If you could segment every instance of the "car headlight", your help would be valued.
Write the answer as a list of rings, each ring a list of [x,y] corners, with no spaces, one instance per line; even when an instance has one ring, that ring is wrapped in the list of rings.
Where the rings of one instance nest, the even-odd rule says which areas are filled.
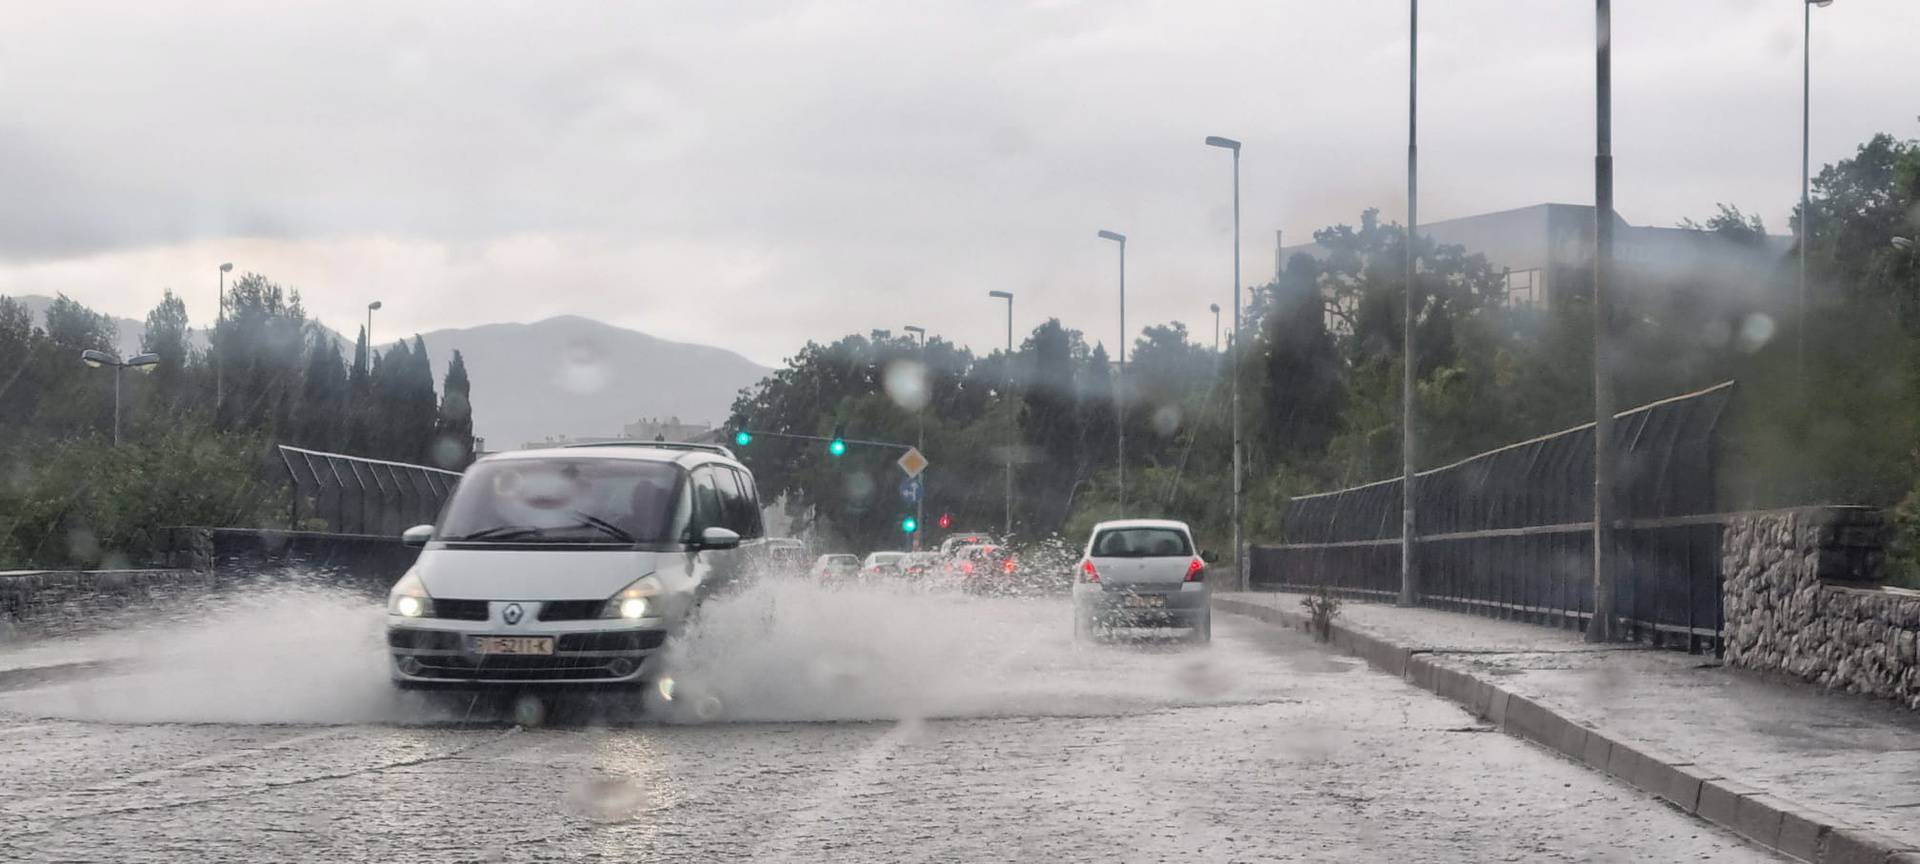
[[[432,617],[432,599],[425,589],[423,583],[411,569],[390,591],[388,608],[390,613],[409,618]]]
[[[655,606],[652,598],[664,592],[664,585],[654,576],[649,575],[638,580],[612,597],[602,610],[601,617],[629,620],[641,619],[653,614]]]

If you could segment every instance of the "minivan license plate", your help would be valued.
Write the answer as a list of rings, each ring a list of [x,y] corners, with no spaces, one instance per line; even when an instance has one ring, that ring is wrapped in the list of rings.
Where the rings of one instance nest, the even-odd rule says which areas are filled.
[[[1165,598],[1160,596],[1146,595],[1133,595],[1127,597],[1125,605],[1130,608],[1160,608],[1165,606]]]
[[[553,655],[553,639],[549,637],[474,637],[472,643],[472,652],[480,654],[519,655]]]

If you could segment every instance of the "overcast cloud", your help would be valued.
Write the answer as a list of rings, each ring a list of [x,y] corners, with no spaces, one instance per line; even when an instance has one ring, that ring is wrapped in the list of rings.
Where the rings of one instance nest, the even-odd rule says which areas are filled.
[[[687,2],[675,3],[7,3],[0,25],[0,293],[67,293],[100,309],[139,318],[168,286],[184,294],[198,324],[209,318],[221,260],[300,288],[313,313],[350,333],[368,299],[382,299],[381,335],[575,313],[776,363],[808,340],[912,323],[983,350],[1004,338],[994,288],[1015,291],[1018,330],[1055,315],[1111,345],[1117,332],[1111,246],[1093,237],[1099,227],[1129,234],[1129,325],[1181,319],[1210,341],[1209,302],[1230,303],[1230,168],[1226,153],[1201,146],[1208,133],[1242,138],[1246,281],[1271,272],[1274,229],[1296,240],[1373,205],[1404,219],[1406,2]],[[1630,222],[1665,226],[1726,201],[1760,213],[1778,234],[1799,188],[1799,0],[1615,0],[1616,205]],[[1551,201],[1591,201],[1593,4],[1531,0],[1429,0],[1421,17],[1421,211],[1431,220]],[[1876,130],[1920,137],[1919,2],[1842,0],[1814,13],[1814,160],[1833,161]]]

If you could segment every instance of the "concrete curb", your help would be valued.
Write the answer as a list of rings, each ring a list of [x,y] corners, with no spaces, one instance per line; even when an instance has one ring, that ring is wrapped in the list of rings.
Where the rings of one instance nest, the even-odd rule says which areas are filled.
[[[1689,813],[1772,850],[1814,864],[1920,864],[1920,848],[1897,839],[1846,824],[1833,817],[1737,782],[1675,755],[1617,737],[1534,699],[1507,691],[1492,681],[1443,665],[1425,650],[1398,645],[1335,621],[1332,628],[1331,646],[1366,660],[1369,665],[1457,703],[1510,736],[1532,741],[1594,770],[1601,771]],[[1270,624],[1311,632],[1306,614],[1215,595],[1212,602],[1216,610],[1242,615]]]

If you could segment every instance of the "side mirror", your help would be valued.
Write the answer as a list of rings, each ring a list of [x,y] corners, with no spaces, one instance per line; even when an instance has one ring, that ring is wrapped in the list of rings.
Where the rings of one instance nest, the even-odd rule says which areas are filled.
[[[697,548],[704,550],[725,550],[737,548],[740,544],[741,538],[737,532],[721,527],[708,527],[701,532]]]
[[[412,548],[422,548],[433,538],[434,526],[430,524],[421,524],[406,529],[402,535],[402,541],[405,546]]]
[[[1210,550],[1202,550],[1200,554],[1202,561],[1208,564],[1212,564],[1217,563],[1220,559],[1219,553]]]

